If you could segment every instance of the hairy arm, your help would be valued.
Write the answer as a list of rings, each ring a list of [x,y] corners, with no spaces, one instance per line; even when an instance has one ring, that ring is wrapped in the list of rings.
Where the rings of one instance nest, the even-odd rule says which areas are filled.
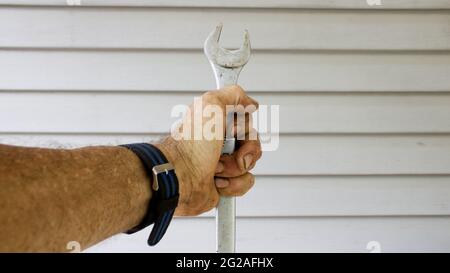
[[[0,145],[0,251],[66,251],[67,242],[78,241],[83,249],[113,235],[127,230],[137,225],[145,214],[151,195],[148,177],[141,162],[133,153],[122,147],[91,147],[71,150],[30,148]]]
[[[49,149],[8,146],[0,144],[0,252],[20,251],[24,252],[49,251],[67,251],[67,242],[78,241],[82,250],[113,235],[130,229],[140,223],[147,211],[148,203],[151,198],[150,180],[140,160],[134,153],[123,147],[111,146],[88,147],[77,149]],[[261,146],[258,139],[249,139],[251,126],[239,126],[245,139],[238,141],[240,147],[231,155],[220,155],[224,139],[183,139],[179,140],[169,137],[156,145],[174,166],[179,182],[180,196],[175,214],[181,216],[194,216],[214,208],[218,203],[219,195],[238,196],[248,191],[254,185],[254,176],[249,172],[261,156]],[[224,109],[228,105],[258,105],[239,86],[231,86],[218,91],[205,93],[202,97],[205,105],[216,105]],[[186,115],[183,124],[190,128],[194,123],[190,115]],[[207,118],[196,122],[208,122]]]

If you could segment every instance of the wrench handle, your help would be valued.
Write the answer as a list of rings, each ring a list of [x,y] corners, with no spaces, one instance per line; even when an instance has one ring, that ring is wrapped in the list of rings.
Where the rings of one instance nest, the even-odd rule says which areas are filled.
[[[216,210],[216,244],[218,253],[235,253],[235,245],[236,237],[235,239],[236,229],[236,201],[234,197],[221,196]],[[234,151],[235,145],[235,138],[225,138],[224,145],[222,150],[222,154],[230,154]]]
[[[238,77],[242,67],[237,68],[227,69],[214,69],[215,74],[216,78],[216,84],[218,90],[224,87],[237,84]],[[234,112],[229,112],[231,113],[227,113],[226,122],[226,133],[224,142],[222,150],[222,154],[232,154],[235,150],[236,140],[232,134],[232,128],[234,124]]]
[[[216,210],[216,244],[218,253],[235,253],[236,231],[236,202],[235,197],[228,197],[222,196],[220,198],[218,206]],[[215,71],[217,88],[219,89],[229,85],[233,85],[237,83],[239,73],[242,68],[238,69],[227,69],[220,72],[222,73],[216,73],[219,71]],[[226,134],[222,150],[222,154],[232,154],[235,150],[236,139],[231,135],[230,137],[231,130],[230,126],[233,126],[234,122],[234,113],[228,113],[226,119],[227,134]]]

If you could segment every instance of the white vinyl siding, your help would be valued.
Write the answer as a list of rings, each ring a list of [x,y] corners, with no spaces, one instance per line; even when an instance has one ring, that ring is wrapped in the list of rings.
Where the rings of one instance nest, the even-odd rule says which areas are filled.
[[[411,0],[382,0],[383,6],[369,7],[364,0],[331,1],[327,0],[163,1],[137,0],[130,1],[84,0],[81,6],[67,6],[65,0],[0,0],[0,143],[49,147],[73,147],[98,144],[115,144],[156,139],[168,132],[174,119],[170,117],[171,106],[190,102],[194,96],[215,86],[211,69],[202,51],[203,40],[219,21],[224,23],[222,45],[230,47],[240,46],[244,27],[249,30],[253,49],[251,59],[242,72],[239,83],[262,104],[280,104],[280,146],[277,151],[266,152],[254,172],[257,178],[254,190],[238,200],[237,251],[246,252],[345,252],[370,252],[365,248],[370,241],[379,241],[382,252],[401,251],[450,251],[450,2],[442,0],[417,1]],[[87,251],[188,252],[215,251],[214,212],[209,212],[199,217],[175,219],[159,246],[151,248],[145,245],[148,229],[133,236],[119,235],[93,247]]]

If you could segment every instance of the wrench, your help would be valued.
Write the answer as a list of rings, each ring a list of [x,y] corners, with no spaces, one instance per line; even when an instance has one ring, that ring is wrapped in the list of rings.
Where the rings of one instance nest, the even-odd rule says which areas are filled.
[[[208,59],[212,67],[216,81],[217,89],[230,85],[236,84],[241,70],[248,61],[251,53],[249,34],[246,29],[244,33],[244,41],[241,47],[236,50],[230,50],[220,47],[218,43],[222,29],[222,24],[219,24],[211,34],[207,38],[204,44],[204,52]],[[216,249],[218,253],[235,253],[235,248],[236,219],[235,212],[235,197],[221,197],[216,212]],[[222,150],[222,154],[230,154],[234,152],[235,148],[235,139],[229,126],[233,126],[234,120],[234,113],[228,113],[226,122],[227,132]]]

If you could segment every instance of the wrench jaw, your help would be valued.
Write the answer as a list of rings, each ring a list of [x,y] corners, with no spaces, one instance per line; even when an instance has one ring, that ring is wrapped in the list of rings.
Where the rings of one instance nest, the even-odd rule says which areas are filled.
[[[217,63],[216,62],[217,57],[219,50],[219,46],[218,42],[220,38],[221,31],[223,26],[222,24],[218,24],[213,32],[211,32],[207,38],[204,43],[204,52],[211,64]]]
[[[236,68],[240,67],[241,68],[246,65],[250,58],[251,54],[251,48],[249,35],[248,30],[244,30],[244,41],[240,48],[235,50],[230,50],[220,47],[217,56],[216,63],[221,66],[227,68]]]
[[[223,25],[219,24],[211,34],[206,38],[204,45],[204,51],[211,64],[230,69],[238,68],[242,68],[248,61],[250,57],[251,53],[251,49],[250,40],[249,34],[247,30],[244,31],[244,41],[242,45],[239,49],[235,50],[230,50],[223,48],[218,44]]]

